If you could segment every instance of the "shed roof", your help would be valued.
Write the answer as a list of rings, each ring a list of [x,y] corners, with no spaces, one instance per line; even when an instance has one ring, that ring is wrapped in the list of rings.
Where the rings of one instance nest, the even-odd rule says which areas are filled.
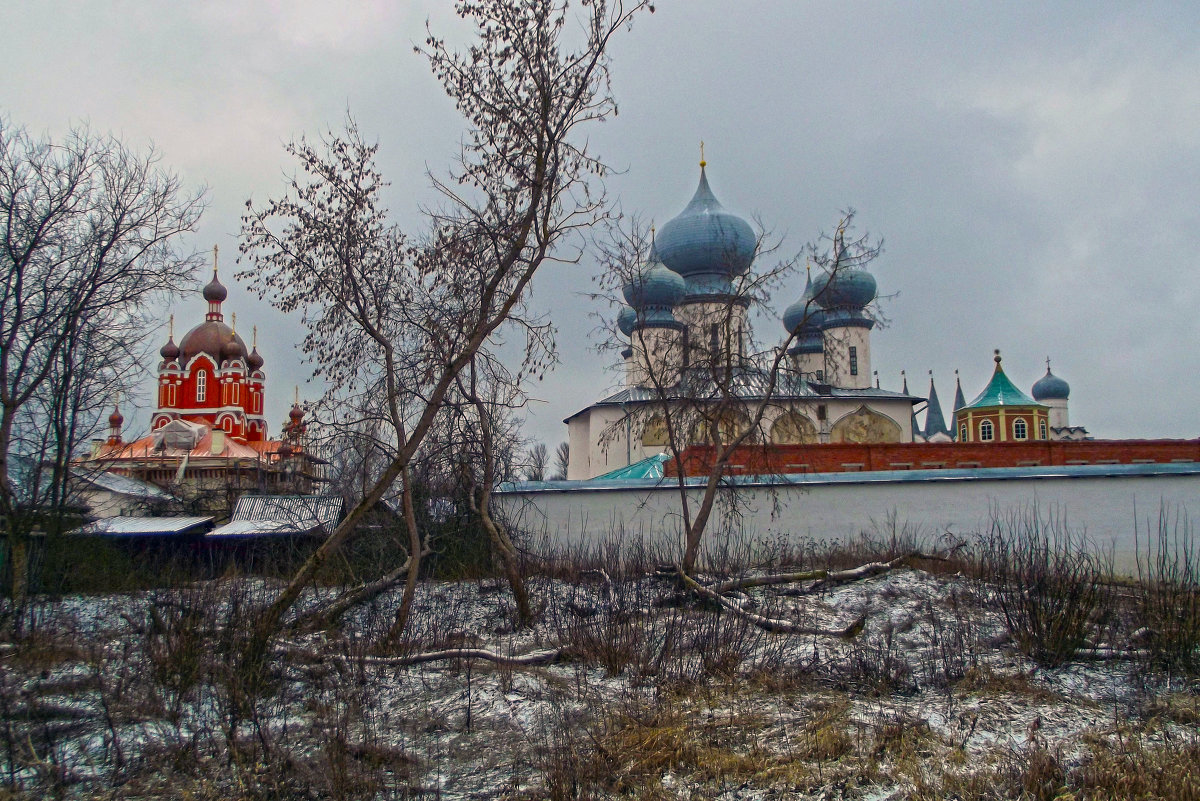
[[[342,514],[343,499],[331,496],[278,495],[245,495],[238,499],[230,523],[211,531],[208,537],[243,537],[305,534],[319,530],[330,531],[335,527]]]
[[[213,516],[172,517],[134,517],[120,516],[96,521],[77,529],[74,533],[81,535],[119,537],[150,536],[175,536],[202,533],[212,527]]]

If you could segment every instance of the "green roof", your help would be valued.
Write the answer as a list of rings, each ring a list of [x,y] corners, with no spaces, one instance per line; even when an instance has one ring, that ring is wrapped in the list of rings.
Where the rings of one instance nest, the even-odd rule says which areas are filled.
[[[644,479],[662,479],[664,475],[663,465],[669,458],[668,453],[664,452],[657,455],[649,457],[601,475],[597,476],[592,480]]]
[[[1002,406],[1042,406],[1016,387],[1006,375],[1001,367],[999,354],[997,355],[995,371],[990,381],[981,394],[964,408],[976,408]]]

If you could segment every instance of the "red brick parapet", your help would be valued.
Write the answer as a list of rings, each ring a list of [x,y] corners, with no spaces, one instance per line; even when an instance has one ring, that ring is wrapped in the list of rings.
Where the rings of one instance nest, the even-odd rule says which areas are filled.
[[[905,443],[782,445],[750,445],[736,449],[725,473],[731,475],[754,475],[955,468],[980,468],[1188,462],[1200,462],[1200,440],[1111,440],[966,443]],[[690,476],[707,475],[712,458],[712,446],[689,446],[682,455],[685,474]],[[669,461],[664,466],[668,475],[676,475],[675,462]]]

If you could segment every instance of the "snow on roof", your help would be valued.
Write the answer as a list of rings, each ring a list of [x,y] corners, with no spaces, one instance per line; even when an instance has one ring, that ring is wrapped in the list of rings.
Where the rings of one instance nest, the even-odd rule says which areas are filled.
[[[174,496],[153,484],[131,477],[107,471],[92,473],[76,469],[74,472],[77,477],[101,489],[122,495],[155,500],[173,500]]]
[[[95,521],[75,530],[74,534],[100,536],[162,536],[181,535],[191,533],[200,533],[202,529],[210,527],[214,518],[210,516],[194,516],[190,517],[116,517]]]
[[[231,522],[210,532],[208,537],[243,537],[310,533],[317,530],[332,531],[341,516],[343,503],[342,498],[327,496],[277,495],[248,495],[240,497],[235,506]]]

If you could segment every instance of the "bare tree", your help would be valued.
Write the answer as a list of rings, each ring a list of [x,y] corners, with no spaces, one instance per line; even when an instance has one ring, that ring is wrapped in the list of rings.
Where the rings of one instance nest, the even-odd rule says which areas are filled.
[[[462,468],[468,483],[467,495],[472,511],[481,521],[493,551],[509,581],[517,611],[519,626],[532,625],[534,615],[520,568],[520,555],[509,531],[502,518],[495,513],[492,493],[494,488],[507,478],[501,468],[506,443],[510,446],[517,438],[515,432],[516,421],[506,412],[525,404],[520,392],[520,381],[509,373],[498,361],[482,354],[471,362],[468,369],[457,381],[457,391],[469,405],[467,413],[460,418],[466,423],[456,440],[460,447],[466,446]],[[531,452],[536,457],[540,448],[541,466],[534,466],[543,475],[545,467],[545,445],[540,443]]]
[[[627,360],[627,381],[643,390],[644,399],[626,406],[625,415],[601,435],[608,441],[650,434],[669,454],[678,490],[684,549],[679,566],[684,575],[693,573],[719,498],[731,504],[726,520],[737,519],[739,494],[722,492],[734,454],[748,446],[767,443],[766,417],[787,409],[790,398],[809,392],[807,385],[819,377],[798,370],[788,354],[808,318],[819,310],[818,300],[841,272],[866,265],[880,254],[880,244],[866,235],[846,238],[855,213],[847,210],[840,219],[834,234],[821,236],[799,255],[765,266],[760,265],[774,251],[761,234],[753,252],[760,264],[754,270],[731,270],[728,284],[701,302],[685,303],[675,309],[684,320],[659,316],[663,313],[639,302],[645,287],[663,278],[653,273],[669,269],[652,258],[651,234],[636,218],[613,226],[599,247],[609,280],[621,289],[635,311]],[[815,290],[810,285],[802,320],[780,340],[763,340],[757,336],[747,311],[757,307],[806,261],[823,275]],[[699,469],[704,479],[699,489],[687,480],[687,472]]]
[[[529,449],[526,459],[527,463],[525,474],[525,479],[529,481],[544,481],[548,464],[548,451],[545,444],[539,442]]]
[[[379,196],[385,183],[372,162],[376,147],[365,142],[354,125],[315,146],[303,140],[289,147],[303,171],[282,199],[247,208],[243,251],[255,265],[245,273],[284,310],[302,309],[309,331],[304,347],[331,388],[325,400],[332,405],[345,396],[372,394],[380,399],[390,452],[385,467],[334,532],[261,616],[250,654],[259,653],[315,573],[339,547],[368,508],[398,485],[410,542],[410,562],[394,630],[405,625],[424,547],[412,502],[412,467],[451,390],[475,357],[506,321],[522,320],[530,281],[546,258],[572,258],[562,251],[571,232],[595,222],[603,213],[603,198],[589,178],[605,171],[578,135],[579,126],[604,119],[616,111],[608,86],[609,41],[648,3],[595,0],[580,5],[581,34],[572,50],[563,44],[563,30],[572,17],[567,3],[556,0],[489,1],[459,4],[458,13],[476,26],[477,42],[461,53],[431,34],[419,49],[469,124],[457,168],[447,180],[434,180],[445,206],[429,211],[429,231],[410,239],[389,222]]]
[[[555,465],[554,472],[551,477],[552,480],[566,480],[567,478],[570,455],[569,443],[565,441],[560,443],[555,452]]]
[[[103,424],[101,411],[138,361],[139,345],[153,301],[188,287],[198,261],[177,249],[178,235],[193,230],[203,209],[203,192],[186,193],[177,177],[161,168],[157,152],[136,153],[114,138],[77,127],[61,142],[36,137],[0,118],[0,210],[3,242],[0,246],[0,269],[6,274],[0,300],[0,523],[4,526],[12,559],[12,596],[19,601],[26,594],[28,537],[38,527],[52,534],[58,527],[67,501],[67,467],[74,450]],[[14,475],[16,462],[25,465],[27,475]]]

